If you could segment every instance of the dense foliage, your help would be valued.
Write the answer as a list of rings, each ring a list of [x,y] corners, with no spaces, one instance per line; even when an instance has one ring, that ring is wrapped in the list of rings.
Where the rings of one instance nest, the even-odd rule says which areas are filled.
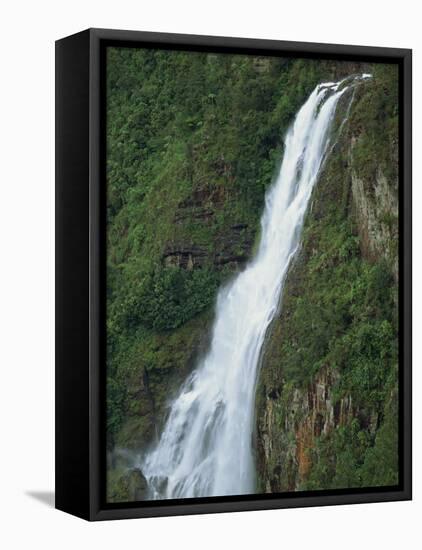
[[[324,433],[311,434],[305,454],[306,472],[300,481],[302,489],[313,489],[396,484],[398,471],[397,406],[398,360],[398,296],[395,272],[397,257],[397,219],[392,208],[378,213],[376,203],[386,198],[377,196],[377,180],[387,175],[392,196],[397,193],[397,70],[390,66],[374,66],[374,79],[356,90],[350,118],[328,162],[323,176],[314,193],[312,208],[305,223],[302,249],[287,279],[280,317],[274,325],[262,371],[262,386],[280,395],[280,407],[276,414],[280,427],[285,425],[294,390],[307,391],[321,372],[328,373],[331,379],[329,404],[338,412],[343,399],[352,404],[349,413],[339,426]],[[380,243],[381,255],[369,250],[367,231],[361,212],[357,212],[352,193],[352,177],[362,179],[365,207],[377,213],[378,220],[371,222],[374,236]],[[276,469],[278,464],[276,456],[272,467]],[[301,420],[299,411],[296,416],[299,424]],[[382,458],[378,469],[375,463]]]
[[[238,270],[251,255],[259,235],[259,222],[265,193],[282,158],[284,133],[296,112],[316,83],[354,73],[357,67],[337,62],[128,48],[108,48],[107,67],[107,408],[108,448],[122,447],[139,450],[152,442],[162,426],[168,402],[207,345],[216,294],[221,284]],[[328,434],[319,434],[307,451],[311,467],[300,488],[313,489],[395,483],[397,472],[397,294],[392,267],[394,257],[367,257],[362,251],[362,241],[350,194],[350,174],[352,169],[364,180],[368,194],[380,168],[391,183],[397,175],[397,76],[389,66],[373,66],[374,80],[357,90],[343,145],[333,150],[324,180],[318,187],[304,229],[303,248],[287,281],[281,316],[273,328],[261,374],[259,392],[272,394],[281,412],[275,419],[278,439],[288,448],[295,442],[283,431],[295,391],[306,391],[320,371],[327,368],[339,374],[331,387],[335,403],[350,396],[357,414]],[[130,483],[116,469],[110,469],[109,498],[125,500]],[[391,229],[397,226],[397,219],[386,209],[382,222]],[[358,135],[351,160],[346,145]],[[258,399],[258,408],[263,413],[263,401]],[[273,466],[279,469],[279,456]]]
[[[321,76],[322,64],[312,61],[181,52],[110,48],[107,62],[107,173],[108,239],[107,291],[108,343],[108,421],[110,445],[116,439],[127,445],[131,443],[121,430],[130,410],[128,387],[137,387],[145,372],[154,369],[143,358],[156,354],[173,354],[162,334],[171,331],[171,338],[177,340],[179,328],[202,313],[208,318],[219,284],[240,266],[233,259],[247,260],[257,232],[264,194],[281,156],[283,134],[296,111]],[[189,268],[166,264],[168,250],[199,247],[202,252],[200,264]],[[184,374],[191,350],[185,349],[178,364],[174,363],[172,369],[179,381]],[[203,328],[200,322],[190,324],[194,348],[202,336]],[[153,397],[156,412],[164,406],[168,397],[163,390]],[[227,260],[218,258],[221,251],[226,251]],[[233,236],[235,226],[244,228]],[[160,348],[155,347],[157,338],[161,338]],[[186,341],[180,336],[180,348]]]

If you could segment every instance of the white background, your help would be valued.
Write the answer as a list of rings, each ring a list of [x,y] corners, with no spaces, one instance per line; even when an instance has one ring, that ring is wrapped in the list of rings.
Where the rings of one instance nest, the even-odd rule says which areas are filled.
[[[0,64],[0,335],[0,546],[5,549],[24,548],[100,549],[119,548],[197,548],[330,549],[420,547],[422,514],[421,493],[421,406],[417,396],[421,381],[420,358],[421,259],[419,246],[421,237],[420,140],[421,54],[421,21],[416,0],[383,1],[301,0],[210,1],[190,0],[83,0],[61,1],[35,0],[7,2],[3,0],[0,10],[1,31]],[[139,520],[114,521],[91,524],[54,510],[46,501],[51,502],[54,485],[54,196],[54,40],[88,27],[97,27],[386,46],[414,48],[414,202],[415,206],[414,241],[415,316],[414,385],[415,389],[414,424],[415,501],[411,502]]]

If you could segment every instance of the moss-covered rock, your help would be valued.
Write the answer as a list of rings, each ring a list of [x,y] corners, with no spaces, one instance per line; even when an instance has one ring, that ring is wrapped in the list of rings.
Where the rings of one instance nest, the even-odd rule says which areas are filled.
[[[148,484],[141,470],[137,468],[120,470],[118,469],[110,469],[108,473],[107,486],[107,496],[109,502],[124,502],[144,500],[147,496],[148,490]]]

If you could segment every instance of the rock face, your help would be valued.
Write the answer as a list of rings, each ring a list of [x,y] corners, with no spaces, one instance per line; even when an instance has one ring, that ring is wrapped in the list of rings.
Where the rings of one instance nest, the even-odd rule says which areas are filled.
[[[338,372],[333,372],[326,368],[322,368],[305,390],[296,389],[292,386],[284,388],[283,394],[285,398],[281,400],[279,394],[267,395],[259,427],[260,453],[258,453],[258,472],[266,471],[271,475],[265,475],[263,489],[267,492],[278,492],[282,490],[295,491],[308,476],[312,467],[312,461],[308,451],[315,446],[317,439],[323,435],[327,436],[338,427],[346,425],[356,415],[350,394],[338,399],[333,396],[333,388],[339,376]]]
[[[166,249],[163,257],[164,265],[167,267],[179,267],[183,269],[191,270],[195,268],[203,268],[204,260],[207,256],[207,251],[198,246],[184,246],[183,244],[179,246],[170,246]]]
[[[315,190],[304,228],[302,247],[288,274],[279,315],[273,323],[263,357],[257,393],[256,433],[255,444],[259,491],[274,492],[393,484],[397,482],[397,348],[393,341],[397,338],[398,222],[397,135],[396,119],[381,109],[373,99],[385,93],[387,83],[394,88],[396,75],[391,73],[383,85],[381,77],[364,84],[356,93],[348,119],[328,160]],[[380,327],[389,325],[389,336],[378,346],[374,344]],[[388,464],[381,477],[376,474],[376,460]],[[376,154],[377,149],[369,146],[377,138],[383,154]],[[377,273],[380,280],[372,291],[373,279],[368,273]],[[375,294],[387,289],[377,306]],[[338,119],[345,117],[340,105]],[[383,350],[390,346],[392,351],[384,355]]]
[[[114,477],[112,488],[109,492],[108,499],[117,502],[138,501],[143,500],[147,497],[148,487],[147,481],[142,472],[139,468],[128,468],[122,471],[111,470]]]
[[[211,264],[216,271],[221,270],[223,266],[227,266],[232,272],[240,269],[249,258],[253,242],[252,236],[247,224],[243,223],[238,223],[229,227],[227,232],[217,238],[215,248],[210,251],[203,247],[194,244],[189,246],[182,243],[181,245],[170,244],[166,249],[163,256],[163,262],[166,267],[178,267],[190,271],[194,269],[201,269],[207,265]]]
[[[365,181],[361,179],[356,171],[352,169],[352,190],[354,205],[356,213],[363,256],[368,259],[383,257],[392,267],[395,280],[398,283],[398,188],[397,179],[389,182],[380,167],[378,169],[373,180],[373,187],[369,192],[365,188]],[[351,147],[351,160],[353,160],[353,148],[356,140],[352,140]]]

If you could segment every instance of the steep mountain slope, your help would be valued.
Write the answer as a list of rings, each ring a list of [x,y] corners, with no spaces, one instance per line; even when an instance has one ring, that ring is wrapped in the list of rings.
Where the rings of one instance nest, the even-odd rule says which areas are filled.
[[[257,397],[257,460],[260,490],[271,492],[306,489],[322,489],[396,484],[398,467],[397,434],[397,372],[398,184],[397,72],[394,67],[373,66],[373,77],[357,89],[347,121],[342,128],[315,191],[304,229],[302,247],[288,276],[278,319],[274,322],[264,355]],[[339,107],[337,127],[345,114]]]

